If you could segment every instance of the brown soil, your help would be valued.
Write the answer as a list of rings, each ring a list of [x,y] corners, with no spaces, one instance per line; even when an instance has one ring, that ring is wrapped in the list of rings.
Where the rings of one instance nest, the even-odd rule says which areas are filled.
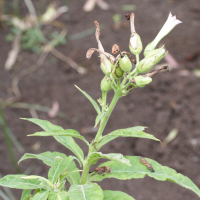
[[[163,141],[173,128],[179,128],[178,136],[166,147],[162,147],[160,143],[148,139],[121,138],[114,141],[102,148],[105,153],[116,152],[128,155],[139,155],[153,159],[164,165],[171,167],[192,179],[195,184],[200,188],[200,83],[200,79],[193,75],[193,70],[199,68],[200,59],[198,58],[180,66],[178,70],[173,70],[169,73],[161,73],[156,75],[150,85],[144,88],[134,90],[127,96],[120,100],[109,122],[105,133],[118,129],[140,125],[148,127],[147,132]],[[60,18],[68,26],[68,35],[74,34],[87,29],[93,27],[93,21],[97,20],[107,28],[101,31],[101,40],[106,51],[110,52],[113,44],[117,43],[121,50],[129,51],[128,44],[130,33],[130,27],[122,27],[117,33],[113,29],[112,15],[118,13],[127,14],[121,9],[121,5],[134,3],[136,7],[135,14],[136,31],[140,34],[144,47],[153,39],[165,21],[170,11],[178,16],[176,17],[185,23],[178,26],[162,41],[171,54],[180,62],[190,54],[199,49],[200,41],[199,33],[200,25],[200,0],[162,0],[127,0],[119,1],[115,0],[109,1],[113,10],[104,12],[97,7],[90,13],[83,12],[82,8],[84,1],[75,0],[70,2],[70,12]],[[54,55],[49,55],[40,69],[22,78],[18,84],[23,97],[22,102],[38,104],[51,107],[53,100],[59,101],[61,111],[71,118],[71,120],[64,120],[59,118],[49,119],[46,113],[37,112],[40,119],[46,119],[65,128],[71,128],[81,132],[90,142],[94,137],[94,133],[84,133],[84,128],[93,126],[96,113],[90,103],[74,86],[75,84],[85,90],[95,99],[100,97],[99,83],[104,76],[99,67],[99,59],[96,53],[88,62],[85,58],[85,52],[92,47],[97,47],[95,36],[91,35],[74,41],[67,41],[67,45],[57,48],[64,54],[69,55],[79,64],[89,69],[89,73],[83,77],[79,75],[65,63],[59,60],[52,62]],[[113,179],[106,179],[100,185],[105,189],[118,190],[126,192],[138,200],[192,200],[200,199],[194,193],[171,182],[159,182],[148,177],[144,179],[121,181]],[[5,115],[8,125],[27,152],[38,153],[45,151],[62,151],[69,156],[70,152],[51,138],[27,137],[25,136],[40,130],[37,126],[18,118],[23,117],[31,117],[29,111],[21,109],[6,108]],[[5,100],[12,96],[11,83],[14,76],[37,60],[38,56],[28,52],[22,51],[14,68],[11,72],[6,72],[3,67],[11,45],[5,41],[5,37],[9,30],[1,28],[0,44],[1,48],[0,57],[1,62],[0,85],[0,97]],[[9,159],[2,130],[0,128],[0,173],[4,175],[16,173]],[[33,162],[36,166],[32,174],[47,176],[48,168],[35,160],[21,162],[20,167],[25,171]],[[189,75],[181,76],[179,71],[184,69],[191,71]],[[23,155],[14,148],[17,160]],[[20,190],[13,190],[18,200],[21,192]],[[82,142],[77,141],[86,153],[87,149]],[[32,147],[36,144],[40,144],[40,148],[36,150]],[[26,8],[22,3],[23,13],[27,12]],[[60,6],[65,1],[57,0]]]

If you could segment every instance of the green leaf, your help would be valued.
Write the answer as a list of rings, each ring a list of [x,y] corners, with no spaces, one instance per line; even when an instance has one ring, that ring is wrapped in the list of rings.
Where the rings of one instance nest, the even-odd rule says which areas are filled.
[[[58,181],[59,176],[63,173],[66,168],[67,163],[67,159],[65,158],[66,159],[62,159],[62,158],[58,156],[59,157],[55,157],[54,161],[49,171],[48,176],[49,180],[54,184]]]
[[[90,183],[92,184],[76,185],[72,185],[69,190],[69,196],[70,200],[95,200],[103,200],[103,192],[99,185],[98,185],[95,183]]]
[[[89,146],[89,145],[88,141],[75,130],[71,129],[66,129],[68,130],[56,130],[45,132],[37,132],[33,134],[27,136],[69,136],[78,138],[85,142],[88,146]]]
[[[132,137],[143,138],[152,139],[157,141],[161,141],[153,136],[154,135],[148,134],[142,131],[146,128],[145,127],[137,126],[138,127],[134,127],[125,129],[120,129],[112,132],[108,134],[103,137],[101,142],[97,145],[97,149],[99,149],[107,143],[119,137]]]
[[[49,191],[42,191],[37,193],[36,193],[32,199],[33,200],[47,200],[49,193]]]
[[[48,200],[69,200],[69,197],[67,192],[63,191],[59,193],[55,192],[50,192],[49,195]]]
[[[59,126],[53,124],[48,121],[44,120],[42,120],[35,118],[21,118],[21,119],[29,121],[36,124],[46,131],[59,130],[63,130],[63,128]]]
[[[130,163],[128,159],[124,158],[122,154],[117,153],[103,154],[100,152],[94,152],[90,154],[89,153],[88,162],[88,163],[92,164],[91,165],[96,163],[98,160],[99,159],[101,158],[115,161],[125,164],[130,166]]]
[[[104,198],[103,200],[136,200],[127,194],[123,192],[119,191],[103,190]]]
[[[78,172],[74,172],[76,173],[72,173],[68,175],[63,177],[63,178],[66,177],[68,181],[69,181],[71,185],[75,184],[79,184],[80,182],[80,173]],[[66,159],[68,159],[66,167],[67,168],[67,172],[71,172],[75,170],[79,170],[78,169],[74,161],[73,162],[74,157],[72,156],[70,156]]]
[[[72,137],[68,136],[55,136],[54,138],[59,142],[65,146],[73,152],[78,158],[83,164],[84,162],[84,155],[82,150],[73,139]],[[62,127],[55,125],[45,120],[42,120],[34,118],[26,119],[28,118],[23,118],[21,119],[27,120],[31,122],[36,124],[42,128],[46,131],[61,130],[65,130]]]
[[[14,188],[19,189],[36,189],[40,187],[39,184],[42,183],[38,180],[33,180],[23,179],[19,177],[26,177],[26,176],[22,174],[20,175],[8,175],[4,177],[1,179],[0,180],[0,185],[4,187]]]
[[[90,178],[90,181],[101,181],[106,178],[115,178],[119,179],[124,180],[135,178],[135,179],[139,178],[143,178],[146,176],[148,176],[160,181],[170,181],[188,189],[192,191],[198,195],[200,198],[200,191],[198,187],[187,177],[182,175],[182,174],[176,172],[175,170],[168,167],[162,165],[155,161],[150,159],[146,159],[149,164],[151,164],[155,172],[151,172],[151,170],[141,163],[140,158],[141,157],[131,156],[126,156],[125,158],[129,160],[132,166],[128,166],[114,161],[110,161],[105,163],[103,163],[98,167],[103,166],[107,166],[111,168],[112,172],[113,173],[106,173],[104,176],[97,174]]]
[[[98,105],[95,100],[92,99],[86,92],[82,90],[77,86],[76,85],[74,86],[80,90],[78,91],[81,91],[88,99],[92,104],[99,115],[101,112],[100,107]]]
[[[29,197],[32,196],[31,193],[32,190],[31,189],[29,190],[23,190],[21,198],[21,200],[25,200]]]
[[[60,143],[62,144],[72,151],[83,164],[84,164],[84,155],[82,150],[73,139],[72,137],[68,136],[55,136],[54,138]]]
[[[54,158],[58,156],[64,159],[64,158],[68,158],[67,157],[65,154],[57,152],[50,152],[49,151],[39,154],[33,154],[27,153],[23,155],[25,156],[21,156],[23,157],[19,160],[18,164],[19,163],[24,160],[33,158],[38,159],[43,161],[43,163],[49,166],[51,166],[54,160]]]
[[[47,179],[43,177],[35,175],[32,175],[28,176],[21,176],[21,178],[26,180],[29,179],[27,180],[31,179],[35,179],[41,181],[40,185],[39,183],[39,188],[42,188],[48,191],[52,191],[54,189],[54,185]]]

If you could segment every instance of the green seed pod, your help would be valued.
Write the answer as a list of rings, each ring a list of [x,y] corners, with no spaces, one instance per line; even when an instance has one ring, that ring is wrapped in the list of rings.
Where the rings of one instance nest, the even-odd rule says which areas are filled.
[[[160,48],[152,51],[151,51],[147,54],[145,58],[141,60],[137,66],[138,72],[140,73],[144,73],[151,69],[155,64],[159,63],[162,58],[166,55],[165,51],[163,47]]]
[[[152,82],[152,78],[150,77],[137,76],[133,79],[135,79],[135,82],[138,87],[143,87],[148,84]]]
[[[121,79],[123,77],[124,73],[124,71],[120,68],[119,63],[117,60],[118,64],[117,62],[116,67],[113,68],[112,73],[113,77],[116,79]]]
[[[111,82],[108,77],[105,76],[102,80],[101,83],[101,90],[105,92],[107,92],[111,90],[112,89],[111,84]]]
[[[107,59],[105,59],[101,61],[101,68],[104,74],[107,74],[111,72],[113,66],[111,62]]]
[[[126,54],[124,57],[119,60],[119,65],[121,69],[125,72],[130,72],[132,68],[132,64],[130,60]]]
[[[130,39],[129,44],[129,48],[132,53],[132,54],[136,55],[141,53],[142,49],[143,49],[142,42],[139,35],[137,33],[133,33],[135,34],[131,36]]]

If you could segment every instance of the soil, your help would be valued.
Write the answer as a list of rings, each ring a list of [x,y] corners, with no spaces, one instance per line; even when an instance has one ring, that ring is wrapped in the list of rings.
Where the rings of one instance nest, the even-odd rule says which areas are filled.
[[[146,131],[163,141],[172,129],[178,128],[178,136],[164,148],[159,142],[153,140],[129,138],[121,138],[111,142],[103,148],[103,152],[108,153],[114,152],[126,155],[137,155],[154,159],[163,165],[168,166],[189,177],[200,188],[200,79],[193,74],[193,70],[200,68],[200,61],[199,57],[187,63],[181,63],[186,57],[199,49],[200,43],[199,31],[200,27],[200,0],[162,0],[138,0],[108,1],[112,9],[108,11],[103,11],[97,6],[91,13],[85,13],[82,8],[85,1],[73,0],[70,4],[70,11],[61,17],[61,21],[67,24],[68,36],[85,30],[95,26],[92,21],[96,20],[105,26],[100,37],[106,51],[110,52],[113,44],[117,43],[121,50],[129,51],[128,46],[130,31],[129,25],[121,27],[118,31],[113,30],[112,15],[117,14],[128,14],[120,7],[125,4],[132,4],[136,5],[135,15],[136,31],[141,36],[144,47],[153,40],[167,18],[169,11],[184,23],[175,28],[162,42],[168,50],[181,65],[169,73],[160,73],[154,76],[151,84],[143,88],[133,90],[128,96],[121,98],[115,109],[106,129],[105,134],[117,129],[135,126],[147,126]],[[68,128],[76,129],[90,141],[94,138],[94,132],[85,131],[94,125],[96,114],[90,103],[73,85],[78,85],[96,100],[102,95],[98,86],[104,74],[100,71],[98,54],[94,54],[90,60],[86,62],[85,53],[90,47],[98,47],[93,33],[92,35],[76,40],[68,40],[66,45],[56,48],[62,53],[69,56],[79,64],[88,69],[89,73],[83,76],[79,74],[63,61],[55,60],[53,55],[49,54],[41,68],[21,79],[19,83],[19,88],[22,94],[20,102],[37,104],[50,107],[55,99],[59,102],[60,110],[68,116],[68,121],[57,117],[53,119],[43,112],[37,112],[39,118],[48,120],[55,124]],[[100,183],[103,189],[124,191],[138,200],[195,200],[199,199],[196,194],[171,182],[160,182],[147,177],[142,179],[123,181],[112,179],[107,179]],[[8,108],[4,110],[7,123],[26,151],[30,153],[40,153],[46,151],[60,151],[70,155],[69,151],[50,137],[44,138],[25,136],[40,130],[37,126],[19,119],[32,117],[27,109]],[[14,96],[10,86],[15,75],[37,61],[39,56],[26,51],[21,51],[14,69],[8,72],[4,70],[4,64],[11,45],[5,41],[5,36],[9,33],[9,29],[1,27],[0,47],[1,45],[0,58],[1,62],[0,69],[0,98],[5,100]],[[10,161],[2,129],[0,129],[0,172],[2,176],[16,173]],[[48,168],[36,160],[26,160],[19,165],[24,172],[32,164],[36,165],[31,174],[46,176]],[[21,190],[13,190],[16,198],[20,199]],[[17,161],[23,155],[14,148]],[[25,5],[20,3],[23,13],[28,13]],[[77,141],[86,153],[87,149],[82,142]],[[65,1],[57,0],[58,5],[63,5]],[[190,72],[184,75],[182,70],[187,70]],[[52,1],[46,0],[45,5]],[[126,24],[126,18],[121,19]],[[113,96],[111,92],[109,99]]]

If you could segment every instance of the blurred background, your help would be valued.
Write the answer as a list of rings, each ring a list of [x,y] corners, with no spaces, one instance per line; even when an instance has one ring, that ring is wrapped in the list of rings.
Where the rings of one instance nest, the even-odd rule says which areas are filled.
[[[17,165],[17,162],[25,152],[32,153],[40,153],[46,151],[58,151],[68,154],[72,154],[67,149],[50,137],[28,137],[26,136],[40,130],[37,126],[21,119],[35,117],[48,120],[66,129],[71,128],[77,130],[90,141],[94,138],[96,131],[93,127],[96,115],[95,111],[90,103],[73,85],[79,86],[95,99],[99,98],[101,94],[99,86],[101,80],[104,76],[99,66],[100,62],[98,54],[94,54],[88,62],[85,57],[86,51],[90,48],[97,48],[94,23],[95,19],[100,23],[101,29],[100,39],[106,51],[111,52],[112,44],[118,44],[121,50],[129,51],[130,26],[124,15],[133,12],[135,13],[135,22],[136,32],[140,35],[144,47],[153,40],[165,22],[170,12],[183,22],[172,30],[161,42],[169,52],[168,56],[157,67],[165,65],[170,66],[170,73],[161,73],[154,75],[152,83],[144,88],[135,89],[128,96],[121,98],[108,123],[105,134],[117,129],[138,126],[147,126],[146,132],[152,134],[161,140],[163,144],[152,140],[132,138],[122,138],[115,140],[108,144],[101,150],[105,153],[121,153],[125,155],[136,155],[151,158],[164,165],[168,166],[189,177],[200,188],[200,39],[199,35],[200,27],[200,0],[194,0],[109,0],[87,0],[45,0],[41,1],[31,0],[0,0],[0,7],[0,98],[0,175],[20,173],[41,175],[46,177],[48,168],[41,162],[36,160],[27,160]],[[112,179],[106,179],[99,184],[105,189],[124,191],[138,200],[192,200],[200,199],[193,193],[170,182],[160,182],[147,177],[142,179],[123,181]],[[12,200],[20,198],[21,190],[11,190],[0,188]],[[86,146],[78,140],[77,143],[87,152]],[[111,92],[109,99],[113,96]]]

